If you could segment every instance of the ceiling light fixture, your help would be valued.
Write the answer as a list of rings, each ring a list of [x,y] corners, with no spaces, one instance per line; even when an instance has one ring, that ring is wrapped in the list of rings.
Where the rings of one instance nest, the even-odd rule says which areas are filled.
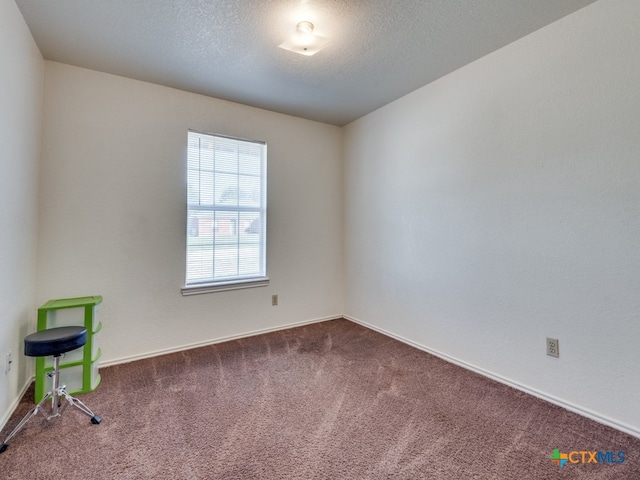
[[[308,21],[301,21],[296,25],[296,29],[292,36],[286,41],[279,45],[280,48],[304,55],[309,56],[313,55],[323,48],[329,41],[328,38],[313,34],[314,25]]]

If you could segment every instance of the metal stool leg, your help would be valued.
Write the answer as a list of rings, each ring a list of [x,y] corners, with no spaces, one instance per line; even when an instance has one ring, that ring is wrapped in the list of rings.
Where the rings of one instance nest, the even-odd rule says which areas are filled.
[[[59,387],[59,369],[60,355],[54,357],[53,390],[47,393],[39,403],[32,409],[29,412],[14,429],[0,446],[0,454],[8,448],[10,440],[27,424],[29,420],[39,412],[44,416],[47,421],[60,417],[68,405],[74,406],[87,415],[91,417],[92,424],[98,424],[103,420],[99,416],[94,414],[84,403],[69,394],[66,390],[65,385]],[[46,414],[43,406],[50,398],[52,402],[51,415]],[[60,410],[60,400],[63,396],[67,402]]]
[[[90,417],[91,417],[91,422],[95,424],[99,424],[103,420],[99,416],[94,414],[84,403],[75,397],[71,396],[66,390],[64,386],[59,389],[59,395],[64,397],[68,403],[64,406],[70,405],[75,407]]]
[[[0,453],[4,452],[8,447],[9,442],[17,433],[21,431],[23,427],[27,424],[29,420],[39,412],[43,415],[45,419],[49,420],[49,418],[45,412],[44,408],[42,407],[48,399],[52,397],[53,392],[48,392],[38,404],[25,415],[21,421],[8,436],[0,447]]]

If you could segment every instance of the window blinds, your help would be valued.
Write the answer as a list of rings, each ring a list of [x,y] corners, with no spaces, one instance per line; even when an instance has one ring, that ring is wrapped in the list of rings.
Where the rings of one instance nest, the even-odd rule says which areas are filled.
[[[188,131],[187,179],[187,229],[186,286],[197,286],[265,277],[266,199],[266,143]]]

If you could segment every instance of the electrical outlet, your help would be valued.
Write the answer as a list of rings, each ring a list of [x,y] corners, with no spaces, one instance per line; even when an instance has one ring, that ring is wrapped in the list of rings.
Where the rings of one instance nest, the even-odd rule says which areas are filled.
[[[278,295],[272,295],[272,306],[277,306],[278,304]]]
[[[559,340],[557,339],[547,337],[546,340],[547,351],[547,355],[559,358]]]
[[[7,374],[10,372],[13,361],[12,360],[12,353],[10,350],[6,355],[5,374]]]

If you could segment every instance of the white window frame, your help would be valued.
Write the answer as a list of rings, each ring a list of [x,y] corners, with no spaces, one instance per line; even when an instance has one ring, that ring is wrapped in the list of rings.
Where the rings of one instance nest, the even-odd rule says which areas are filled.
[[[188,295],[265,286],[270,282],[266,274],[266,189],[267,147],[265,142],[249,140],[224,135],[201,132],[189,129],[188,134],[186,169],[187,177],[187,216],[185,264],[185,282],[181,294]],[[224,177],[228,190],[229,179],[236,179],[235,205],[222,200],[223,193],[216,191]],[[233,233],[225,232],[229,240],[219,245],[219,219],[235,216]],[[223,154],[217,157],[224,147],[235,147],[238,166],[235,172],[217,166],[233,157],[228,154]],[[259,200],[255,188],[250,189],[252,199],[242,202],[241,180],[249,182],[259,181]],[[221,274],[215,265],[223,259],[236,273]],[[255,161],[259,158],[259,175],[252,169],[242,171],[243,162]],[[199,215],[210,216],[208,228],[201,236],[200,227],[202,220]],[[253,150],[259,154],[240,154],[242,148]],[[246,222],[253,218],[249,227],[241,222],[243,215]],[[229,253],[225,253],[225,249],[235,250],[236,257]],[[195,235],[193,225],[194,219],[197,225]]]

